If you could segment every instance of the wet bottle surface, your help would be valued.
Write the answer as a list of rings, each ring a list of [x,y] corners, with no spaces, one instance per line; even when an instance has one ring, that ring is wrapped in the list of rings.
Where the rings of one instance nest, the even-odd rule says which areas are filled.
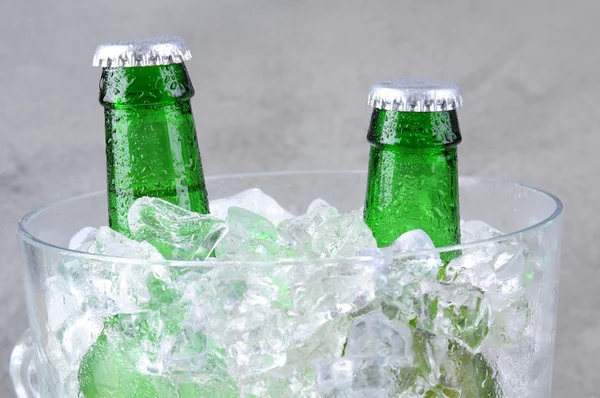
[[[111,228],[128,235],[127,212],[134,200],[143,196],[148,196],[161,198],[186,209],[200,213],[208,213],[208,202],[190,99],[195,93],[184,62],[173,62],[161,65],[118,67],[103,67],[100,83],[100,102],[104,106],[105,122],[109,211],[109,224]]]
[[[371,103],[374,107],[367,137],[370,145],[368,181],[364,213],[365,221],[372,231],[379,247],[389,246],[403,233],[420,228],[430,236],[436,247],[450,246],[460,243],[460,220],[458,196],[457,146],[462,141],[455,106],[448,110],[432,110],[433,105],[424,109],[421,100],[413,99],[418,111],[410,110],[411,105],[400,105],[412,100],[408,96],[415,91],[432,96],[436,95],[436,86],[446,87],[451,85],[446,82],[406,80],[379,84],[372,89]],[[449,92],[449,98],[461,98],[457,89],[452,88]],[[386,95],[391,97],[391,103],[386,102]],[[439,108],[449,108],[445,105]]]

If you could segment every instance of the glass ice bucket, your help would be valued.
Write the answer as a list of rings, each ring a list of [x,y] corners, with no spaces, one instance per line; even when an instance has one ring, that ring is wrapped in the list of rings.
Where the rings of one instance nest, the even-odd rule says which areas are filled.
[[[182,397],[550,397],[563,205],[555,196],[521,184],[476,178],[460,178],[461,219],[465,220],[462,245],[417,252],[397,250],[366,250],[353,257],[224,262],[191,262],[132,260],[67,250],[69,239],[82,227],[107,225],[107,201],[105,192],[92,193],[54,203],[29,213],[20,221],[18,232],[30,328],[15,347],[11,359],[11,376],[18,397]],[[229,196],[250,188],[259,188],[276,199],[289,213],[302,214],[313,199],[321,198],[342,211],[358,210],[363,204],[366,172],[287,172],[225,176],[206,179],[210,199]],[[445,265],[440,259],[440,252],[455,252],[454,259]],[[469,220],[481,220],[504,233],[500,235],[485,224]]]

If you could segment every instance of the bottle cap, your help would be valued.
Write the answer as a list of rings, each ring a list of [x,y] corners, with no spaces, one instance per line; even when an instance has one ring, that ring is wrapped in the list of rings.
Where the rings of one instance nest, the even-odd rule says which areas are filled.
[[[127,41],[122,41],[102,44],[97,47],[93,60],[93,66],[112,68],[119,67],[150,66],[165,65],[184,62],[191,59],[192,55],[183,38],[175,36],[164,36],[162,37],[151,37]]]
[[[455,110],[462,107],[462,98],[459,87],[454,83],[446,81],[430,79],[420,79],[407,78],[389,81],[384,81],[374,85],[371,89],[368,98],[368,105],[374,108],[391,111],[414,112],[435,112]]]

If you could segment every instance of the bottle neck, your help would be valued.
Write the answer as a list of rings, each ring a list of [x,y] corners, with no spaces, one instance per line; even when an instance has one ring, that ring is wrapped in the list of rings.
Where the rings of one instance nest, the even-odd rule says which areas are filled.
[[[436,149],[457,146],[462,140],[456,111],[436,112],[399,112],[374,109],[371,117],[371,121],[367,138],[372,145],[379,146],[395,146],[410,149]]]
[[[417,229],[424,230],[431,238],[437,247],[454,245],[460,242],[460,223],[458,196],[457,145],[462,141],[455,111],[420,113],[374,110],[367,138],[371,145],[368,180],[364,214],[365,221],[371,229],[379,247],[389,246],[403,233]]]
[[[194,90],[186,68],[183,63],[155,66],[108,68],[103,69],[99,85],[100,91],[99,100],[102,105],[107,108],[128,109],[126,108],[166,106],[181,101],[189,101],[194,94]]]
[[[106,141],[108,195],[109,203],[109,227],[128,235],[127,212],[134,200],[142,196],[158,197],[188,210],[204,214],[208,213],[209,209],[194,121],[190,101],[194,91],[185,67],[182,63],[162,66],[103,69],[100,87],[100,102],[104,106]]]

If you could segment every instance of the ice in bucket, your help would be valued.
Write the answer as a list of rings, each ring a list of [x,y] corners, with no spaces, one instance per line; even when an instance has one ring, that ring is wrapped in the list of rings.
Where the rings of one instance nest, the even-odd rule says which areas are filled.
[[[488,215],[494,224],[477,221],[461,222],[465,244],[458,247],[459,254],[445,266],[445,274],[440,277],[443,260],[424,231],[409,231],[388,248],[352,246],[355,256],[313,249],[324,246],[315,237],[323,236],[331,247],[342,247],[349,241],[368,242],[359,223],[349,234],[315,234],[324,224],[333,227],[345,226],[361,196],[321,189],[323,180],[347,188],[365,180],[362,173],[300,174],[294,179],[310,195],[296,196],[280,207],[303,210],[277,223],[234,202],[227,204],[226,215],[233,209],[263,220],[258,233],[284,251],[273,254],[263,250],[252,260],[225,260],[209,255],[204,262],[165,259],[180,252],[134,240],[101,225],[105,220],[105,196],[98,194],[64,202],[27,217],[21,224],[21,244],[29,293],[33,345],[38,387],[44,397],[106,396],[159,397],[213,397],[448,396],[545,397],[550,388],[555,309],[556,268],[560,234],[560,218],[556,218],[557,201],[543,193],[513,184],[465,179],[462,185],[463,210],[469,215]],[[503,225],[520,206],[538,211],[531,215],[538,225],[524,232],[499,236],[501,228],[517,229],[524,225],[520,218]],[[231,186],[261,185],[263,176],[212,180],[214,192],[232,192]],[[236,236],[257,240],[256,225],[238,222]],[[189,212],[174,217],[167,205],[153,216],[179,226],[177,217],[189,220]],[[175,230],[168,234],[174,242],[204,242],[185,228],[181,238]],[[80,251],[59,250],[54,247],[66,243],[78,234]],[[231,231],[226,217],[213,225],[225,225],[227,231],[216,244],[216,251]],[[161,223],[148,237],[167,233],[166,223]],[[286,181],[286,174],[267,177],[266,181]],[[320,192],[327,200],[309,205]],[[76,235],[82,223],[93,226]],[[287,197],[284,190],[270,196]],[[255,247],[240,239],[238,245]]]
[[[438,279],[443,263],[429,238],[423,231],[409,231],[388,248],[378,249],[367,227],[355,211],[343,212],[321,200],[304,214],[286,218],[277,224],[243,207],[251,207],[235,196],[214,202],[227,203],[225,220],[178,210],[160,199],[138,198],[128,215],[131,224],[144,225],[145,234],[132,233],[137,242],[105,227],[84,229],[75,236],[88,236],[87,253],[159,261],[144,267],[94,259],[79,259],[63,265],[64,270],[48,279],[46,294],[53,343],[48,358],[62,362],[51,396],[111,396],[156,397],[236,396],[300,397],[305,396],[416,396],[530,396],[532,378],[516,374],[514,368],[548,352],[524,348],[536,343],[536,317],[531,316],[539,286],[535,282],[538,269],[529,257],[530,248],[517,238],[466,249],[447,265],[446,279]],[[159,266],[161,259],[180,260],[184,253],[197,253],[199,249],[175,250],[173,242],[205,242],[209,231],[218,231],[205,252],[232,244],[226,237],[233,231],[236,247],[249,254],[260,240],[265,248],[250,261],[229,262],[219,257],[210,259],[211,268]],[[482,221],[462,222],[463,236],[493,237],[500,233]],[[303,265],[285,264],[291,259],[306,259]],[[156,248],[142,238],[151,236]],[[416,256],[401,257],[410,252],[423,252]]]

